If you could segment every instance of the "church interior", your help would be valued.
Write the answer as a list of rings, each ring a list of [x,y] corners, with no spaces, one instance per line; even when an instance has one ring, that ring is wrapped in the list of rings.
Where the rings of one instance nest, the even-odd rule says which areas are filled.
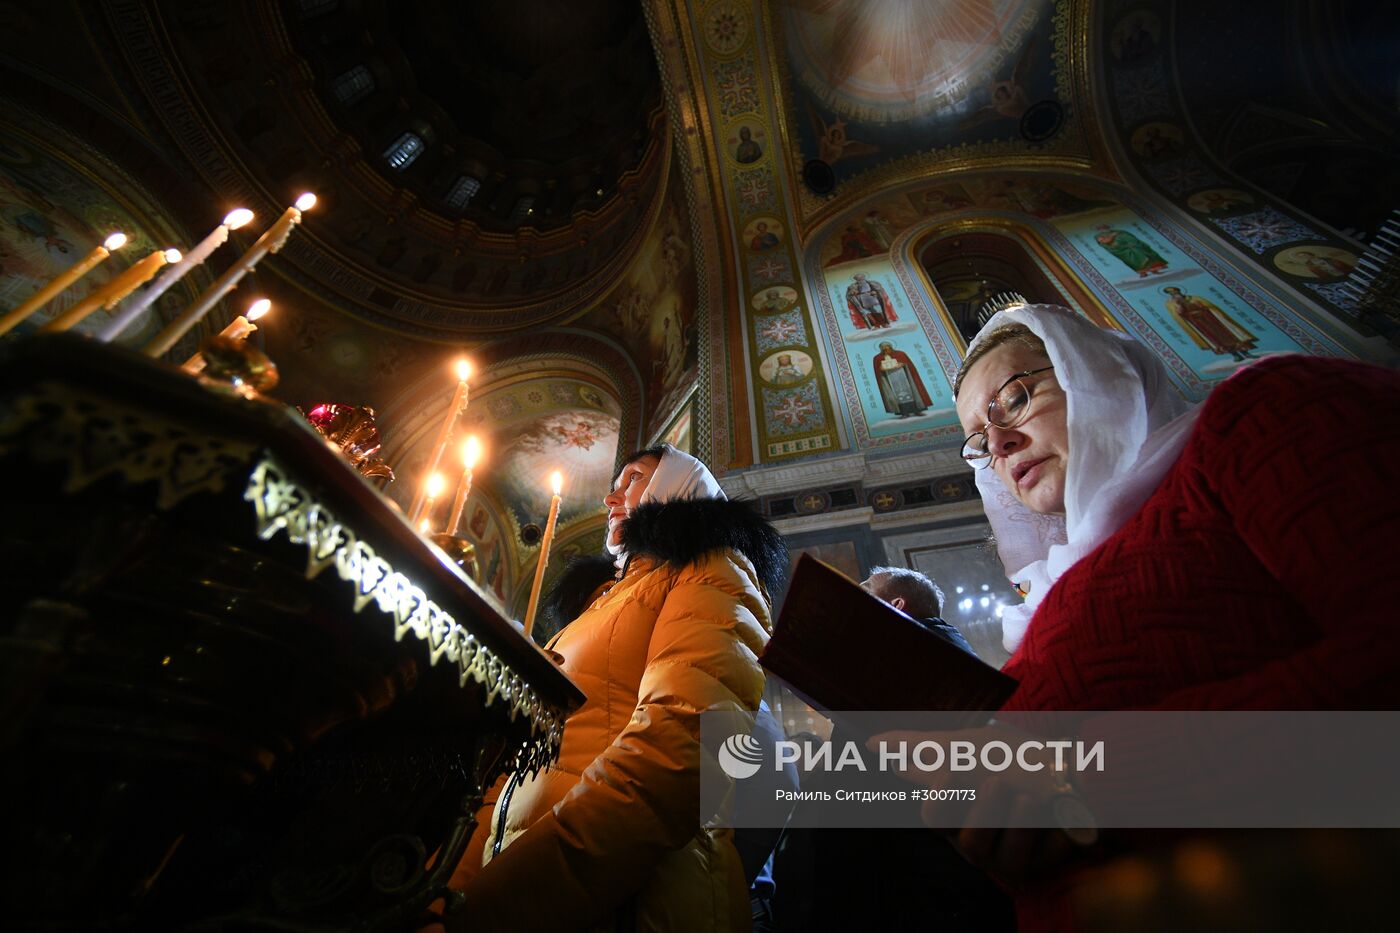
[[[1391,4],[1324,0],[1265,5],[1178,0],[431,0],[22,0],[0,3],[0,402],[0,456],[6,461],[6,745],[30,750],[41,712],[64,761],[89,744],[167,762],[182,789],[96,783],[70,766],[51,774],[38,837],[7,840],[9,872],[43,910],[18,910],[22,929],[174,929],[194,915],[179,889],[207,883],[224,854],[252,843],[222,836],[186,858],[174,832],[131,833],[129,823],[167,794],[185,805],[216,788],[313,779],[272,762],[325,736],[326,764],[354,756],[339,724],[376,719],[365,739],[384,754],[451,774],[411,817],[439,816],[439,845],[464,843],[449,798],[474,788],[489,741],[513,743],[516,764],[538,766],[557,748],[563,715],[582,695],[515,631],[572,557],[603,554],[611,484],[625,454],[665,442],[707,464],[730,498],[746,499],[785,536],[791,556],[811,555],[858,581],[884,564],[927,572],[947,594],[943,615],[990,665],[1005,663],[1000,615],[1018,596],[998,564],[962,442],[952,383],[973,336],[996,310],[1053,303],[1146,344],[1192,403],[1253,360],[1292,353],[1400,366],[1400,18]],[[1389,886],[1378,872],[1398,854],[1390,839],[1357,846],[1314,839],[1318,869],[1274,862],[1256,846],[1243,881],[1200,863],[1111,865],[1098,929],[1224,929],[1202,903],[1297,882]],[[347,906],[327,877],[300,877],[276,909],[303,919],[326,904],[379,930],[415,928],[387,891],[440,882],[415,836],[382,841],[416,871]],[[211,745],[167,739],[193,720],[163,718],[181,689],[239,676],[220,696],[258,722]],[[395,571],[470,641],[484,668],[384,593]],[[819,714],[795,695],[769,695],[787,733],[822,731]],[[426,717],[485,735],[468,755],[412,724]],[[262,790],[246,836],[271,839],[286,800]],[[81,594],[116,612],[157,655],[150,669]],[[306,637],[248,636],[252,617],[312,620]],[[1298,929],[1281,904],[1244,899],[1262,929]],[[450,713],[459,673],[488,696],[484,711]],[[408,819],[403,786],[389,782],[371,811]],[[94,886],[122,910],[103,919],[74,906]],[[53,698],[73,651],[99,663]],[[34,779],[28,771],[7,776],[10,806]],[[543,618],[529,636],[544,646],[559,622]],[[32,309],[33,297],[66,275],[68,285]],[[349,929],[350,925],[263,925],[246,929]],[[88,631],[78,650],[53,632]],[[209,902],[234,903],[227,884]]]

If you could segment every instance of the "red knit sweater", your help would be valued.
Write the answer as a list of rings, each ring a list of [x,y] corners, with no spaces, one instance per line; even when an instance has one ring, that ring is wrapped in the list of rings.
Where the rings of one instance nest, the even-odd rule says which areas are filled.
[[[1135,517],[1057,580],[1033,618],[1022,644],[1003,669],[1021,682],[1006,708],[1019,710],[1400,709],[1400,633],[1395,606],[1395,536],[1400,533],[1400,373],[1343,361],[1292,356],[1263,361],[1237,373],[1213,391],[1178,461]],[[1072,873],[1017,897],[1018,921],[1022,931],[1074,930],[1069,905]],[[1144,845],[1152,836],[1132,833]]]
[[[1396,709],[1400,696],[1400,630],[1395,607],[1395,536],[1400,533],[1400,373],[1344,361],[1287,355],[1251,365],[1223,383],[1210,396],[1178,461],[1136,516],[1054,583],[1005,669],[1021,683],[1006,708],[1026,710],[1139,709]]]

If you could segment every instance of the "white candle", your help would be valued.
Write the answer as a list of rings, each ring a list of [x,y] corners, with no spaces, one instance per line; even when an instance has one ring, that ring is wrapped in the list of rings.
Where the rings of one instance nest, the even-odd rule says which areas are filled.
[[[237,316],[218,336],[239,340],[244,340],[259,329],[254,322],[262,318],[271,309],[272,303],[268,298],[262,298],[253,302],[246,314]],[[190,373],[200,373],[206,366],[206,361],[202,353],[198,351],[181,367]]]
[[[166,269],[155,282],[138,296],[100,331],[97,338],[107,343],[116,338],[162,295],[185,276],[191,269],[201,264],[216,250],[227,241],[229,232],[245,225],[254,218],[253,212],[245,208],[238,208],[228,214],[218,226],[177,263]]]
[[[175,249],[155,251],[130,267],[102,288],[95,291],[82,301],[64,311],[40,328],[44,332],[59,332],[68,330],[100,308],[110,310],[135,289],[153,277],[158,269],[170,263],[179,262],[182,257],[180,251]]]
[[[0,319],[0,336],[8,332],[82,277],[93,268],[108,258],[111,253],[125,245],[127,238],[125,234],[114,233],[76,264],[58,275],[27,300]]]
[[[424,486],[426,493],[426,502],[423,515],[419,527],[424,534],[429,533],[431,529],[431,516],[436,500],[445,488],[447,480],[439,473],[432,473],[428,478]]]
[[[458,382],[444,421],[434,445],[426,471],[431,474],[437,470],[450,438],[457,417],[467,406],[469,399],[469,388],[468,381],[472,372],[470,361],[464,358],[455,363]],[[424,499],[424,493],[421,487],[409,511],[410,521],[416,522],[420,518]]]
[[[551,474],[551,482],[553,493],[546,527],[541,544],[541,551],[533,583],[524,626],[524,633],[528,639],[531,635],[538,606],[544,576],[561,502],[562,476],[558,470]]]
[[[288,208],[284,213],[254,244],[250,249],[221,276],[188,308],[148,344],[141,351],[152,357],[158,357],[169,351],[214,305],[235,288],[240,279],[253,269],[264,256],[279,251],[301,219],[302,213],[314,207],[316,200],[315,194],[307,193],[300,196],[294,206]]]
[[[445,530],[447,534],[456,535],[471,487],[473,478],[473,470],[480,457],[481,447],[479,440],[475,435],[471,435],[464,442],[462,452],[464,467],[456,492],[451,516]]]

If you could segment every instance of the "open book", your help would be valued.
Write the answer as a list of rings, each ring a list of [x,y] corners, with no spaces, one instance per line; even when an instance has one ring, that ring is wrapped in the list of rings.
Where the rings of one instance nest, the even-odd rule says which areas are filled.
[[[775,631],[760,660],[762,665],[815,707],[827,711],[996,711],[1018,686],[1016,681],[956,646],[907,615],[869,593],[836,570],[807,555],[799,557]]]

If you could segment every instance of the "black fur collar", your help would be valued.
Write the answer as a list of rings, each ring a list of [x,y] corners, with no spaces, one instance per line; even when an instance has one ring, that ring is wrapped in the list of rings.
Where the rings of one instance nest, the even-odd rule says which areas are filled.
[[[535,630],[536,637],[543,643],[583,612],[589,606],[594,591],[614,577],[615,569],[611,556],[583,556],[573,558],[542,598]]]
[[[790,564],[786,544],[777,530],[746,501],[701,498],[657,503],[646,503],[634,509],[623,527],[623,544],[630,556],[649,555],[677,568],[685,567],[711,551],[733,548],[746,556],[753,564],[770,601],[778,599]]]
[[[679,569],[711,551],[732,547],[746,555],[754,565],[771,603],[781,594],[790,562],[785,543],[780,534],[746,502],[737,500],[696,499],[662,503],[649,503],[636,508],[624,527],[624,542],[630,554],[653,556]],[[534,635],[543,643],[588,608],[593,593],[616,574],[610,556],[586,556],[572,559],[542,599]]]

